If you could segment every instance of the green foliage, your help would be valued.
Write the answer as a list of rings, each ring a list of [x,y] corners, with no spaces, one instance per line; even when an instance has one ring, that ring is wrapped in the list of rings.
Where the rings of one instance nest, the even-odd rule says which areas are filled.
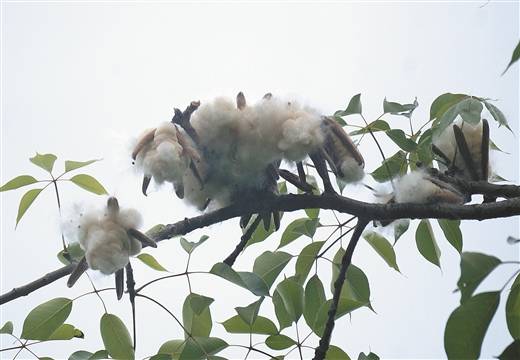
[[[17,189],[21,187],[29,185],[37,182],[37,179],[29,175],[20,175],[9,181],[7,183],[0,187],[0,192],[12,190]]]
[[[326,302],[326,298],[323,285],[318,275],[313,275],[309,280],[306,285],[304,295],[305,295],[304,304],[304,313],[303,311],[304,318],[307,324],[314,332],[318,332],[317,316],[320,309],[322,305]]]
[[[229,346],[224,340],[214,337],[205,337],[195,336],[187,339],[179,356],[179,360],[196,360],[208,358],[208,355],[213,355],[223,350]]]
[[[56,155],[52,154],[41,154],[37,153],[35,156],[29,159],[32,163],[45,170],[50,173],[51,173],[55,162],[57,158]]]
[[[113,314],[106,313],[101,317],[100,324],[100,330],[104,345],[110,356],[115,359],[121,359],[134,360],[134,351],[132,347],[132,341],[129,333],[125,325],[120,318]]]
[[[441,253],[439,248],[436,242],[432,228],[430,223],[428,219],[423,219],[417,228],[415,237],[416,241],[417,248],[423,257],[430,262],[439,267],[440,267],[440,259]]]
[[[246,323],[243,318],[239,315],[235,315],[222,323],[227,332],[232,333],[250,334],[251,333],[257,334],[272,335],[277,334],[278,331],[274,323],[269,319],[265,317],[261,316],[256,317],[252,324]]]
[[[336,116],[346,116],[354,114],[361,114],[362,112],[362,108],[361,99],[360,101],[361,94],[356,94],[358,95],[355,95],[351,98],[347,107],[344,111],[339,111],[334,114]]]
[[[63,324],[51,334],[52,335],[45,340],[69,340],[73,338],[84,338],[84,335],[82,331],[69,324]]]
[[[251,325],[254,323],[258,315],[258,313],[260,309],[261,304],[263,301],[264,297],[261,297],[260,299],[245,307],[236,307],[235,309],[241,318],[246,324]]]
[[[257,296],[269,296],[269,288],[265,282],[256,274],[249,272],[236,272],[228,265],[224,263],[216,263],[209,272],[213,274],[223,278],[237,285],[247,289]]]
[[[282,300],[284,306],[292,322],[297,322],[303,313],[304,297],[304,293],[303,286],[296,279],[292,278],[287,278],[282,281],[277,285],[276,290],[280,296]]]
[[[293,221],[287,226],[282,235],[280,243],[278,248],[285,246],[297,239],[303,235],[305,235],[312,239],[315,233],[316,229],[319,225],[319,218],[302,218]]]
[[[265,342],[268,347],[274,350],[281,350],[286,349],[294,345],[296,345],[296,341],[285,335],[281,334],[276,334],[278,335],[272,335],[267,338]]]
[[[393,115],[399,115],[404,116],[410,118],[413,112],[418,106],[417,98],[413,103],[407,104],[402,104],[395,102],[390,102],[386,100],[386,98],[385,97],[383,104],[383,110],[385,114],[389,113]]]
[[[350,360],[350,358],[347,353],[346,353],[340,348],[336,346],[332,345],[330,345],[328,350],[325,356],[325,360]]]
[[[362,270],[353,264],[351,264],[347,269],[345,282],[344,282],[341,294],[341,298],[352,300],[364,306],[370,306],[370,288],[368,279]],[[331,291],[334,292],[334,285],[339,273],[341,264],[341,260],[345,253],[344,249],[340,248],[333,258],[331,287]]]
[[[253,268],[253,273],[257,275],[266,284],[268,289],[270,288],[278,276],[287,264],[291,259],[293,257],[289,254],[281,251],[272,252],[270,251],[266,251],[256,258]]]
[[[204,236],[201,236],[198,242],[190,242],[188,241],[183,237],[180,238],[180,242],[183,249],[189,254],[191,254],[196,248],[202,244],[210,237],[206,235],[202,235]]]
[[[470,298],[478,286],[501,262],[498,258],[489,255],[473,252],[463,252],[461,256],[461,261],[460,265],[461,271],[461,275],[457,283],[457,285],[461,293],[461,305]]]
[[[73,183],[86,190],[95,194],[100,195],[108,194],[104,187],[93,177],[89,175],[85,174],[80,174],[74,176],[70,179]]]
[[[302,285],[305,281],[320,250],[325,243],[324,241],[319,241],[317,242],[313,242],[303,248],[300,254],[297,259],[295,266],[295,273]]]
[[[92,159],[94,160],[82,161],[84,162],[78,161],[66,160],[65,163],[65,173],[84,167],[89,165],[93,163],[102,160],[100,159]]]
[[[400,219],[402,220],[395,221],[393,222],[394,230],[394,246],[403,234],[409,229],[410,221],[409,219]]]
[[[21,198],[18,210],[16,221],[17,226],[19,222],[28,209],[43,189],[32,189],[25,193]]]
[[[280,330],[288,327],[292,325],[292,320],[290,315],[285,307],[283,300],[279,292],[275,290],[272,297],[272,302],[275,310],[275,314],[277,318],[279,325]]]
[[[447,322],[444,337],[444,345],[447,356],[451,359],[475,359],[479,358],[482,344],[485,334],[499,304],[500,296],[500,292],[488,292],[475,295],[469,299],[452,312]]]
[[[353,136],[365,134],[372,132],[372,133],[380,131],[386,131],[390,130],[390,126],[389,125],[386,121],[379,119],[368,124],[367,126],[355,131],[351,132],[350,135]]]
[[[408,167],[408,165],[405,152],[400,150],[392,156],[383,161],[382,165],[372,172],[371,174],[374,179],[379,182],[385,182],[400,175],[405,175]]]
[[[460,220],[437,219],[438,223],[444,234],[449,243],[460,253],[462,252],[463,243],[462,234],[460,230]]]
[[[79,243],[75,242],[68,245],[67,246],[66,251],[67,257],[65,254],[65,250],[61,250],[57,255],[58,260],[65,265],[71,264],[70,263],[69,259],[71,259],[74,261],[78,261],[83,257],[85,253],[83,249],[81,247]]]
[[[397,145],[403,150],[407,152],[410,152],[416,150],[418,145],[417,145],[415,141],[408,137],[406,135],[403,130],[397,129],[390,129],[385,132],[388,137]]]
[[[161,265],[152,255],[146,253],[142,253],[137,256],[137,257],[141,262],[153,269],[159,271],[163,271],[167,272],[168,270]]]
[[[520,41],[515,48],[512,54],[511,60],[510,61],[503,73],[504,74],[520,57]]]
[[[187,338],[191,336],[207,337],[210,335],[212,327],[212,319],[209,306],[210,302],[200,299],[201,295],[190,293],[185,299],[182,310],[183,320],[183,324],[186,332],[185,337]]]
[[[509,331],[512,337],[516,340],[520,340],[520,276],[519,274],[511,287],[511,290],[507,299],[506,306],[506,320]]]
[[[68,317],[72,309],[72,300],[65,298],[55,298],[37,306],[28,314],[24,321],[21,338],[29,340],[48,340],[54,332],[63,324]]]
[[[377,233],[370,231],[363,235],[364,238],[371,246],[383,259],[389,266],[393,268],[397,271],[400,271],[396,261],[396,255],[392,246],[388,240],[383,236]]]
[[[0,329],[0,334],[12,334],[13,332],[13,324],[11,321],[7,321]]]
[[[498,357],[499,360],[518,360],[520,357],[520,340],[516,340],[506,347],[506,348]]]

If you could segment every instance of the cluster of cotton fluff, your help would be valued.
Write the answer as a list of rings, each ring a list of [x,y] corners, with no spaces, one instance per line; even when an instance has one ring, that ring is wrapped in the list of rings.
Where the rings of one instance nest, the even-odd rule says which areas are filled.
[[[460,204],[464,202],[463,196],[456,190],[449,185],[431,177],[424,171],[419,170],[417,171],[413,171],[400,178],[395,182],[394,199],[396,203],[438,203],[442,202],[447,203],[453,203]]]
[[[104,274],[111,274],[125,266],[129,261],[129,256],[137,255],[141,250],[142,245],[138,240],[128,235],[127,230],[132,229],[136,229],[141,225],[142,219],[140,214],[134,209],[119,209],[110,205],[110,199],[108,205],[103,209],[88,210],[80,214],[78,222],[76,235],[81,247],[85,252],[85,257],[87,261],[89,268],[100,271]]]
[[[135,147],[135,164],[138,169],[143,172],[145,176],[153,178],[156,183],[161,184],[165,182],[172,183],[176,189],[182,188],[182,179],[189,165],[188,150],[189,144],[181,144],[182,140],[186,138],[178,127],[170,122],[166,122],[161,124],[155,129],[148,130],[141,135],[138,143]]]
[[[340,179],[348,183],[353,183],[358,182],[364,178],[365,174],[363,166],[358,163],[354,158],[350,157],[345,157],[341,164],[340,168],[342,173]]]
[[[456,175],[458,175],[470,181],[471,177],[459,149],[458,148],[453,128],[453,126],[449,126],[432,142],[436,147],[444,153],[451,162],[459,171]],[[483,122],[482,121],[474,125],[459,119],[454,124],[460,127],[466,141],[475,168],[480,179],[483,179],[481,166],[482,152],[481,145],[482,147]],[[441,163],[438,165],[442,171],[446,170],[446,165]]]

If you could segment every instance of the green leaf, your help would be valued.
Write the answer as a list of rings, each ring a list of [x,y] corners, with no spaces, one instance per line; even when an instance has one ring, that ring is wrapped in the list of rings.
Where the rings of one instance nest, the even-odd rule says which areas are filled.
[[[461,271],[461,275],[457,283],[457,285],[461,292],[461,304],[468,300],[472,295],[480,283],[501,263],[500,259],[489,255],[473,252],[463,252],[461,256],[461,261],[460,265]]]
[[[68,317],[72,309],[72,300],[65,298],[55,298],[37,306],[27,316],[24,321],[21,338],[29,340],[47,340],[65,321]]]
[[[75,170],[79,168],[87,166],[93,163],[102,160],[100,159],[92,159],[94,160],[83,161],[85,162],[66,160],[65,163],[65,173]]]
[[[132,340],[126,326],[120,318],[113,314],[106,313],[101,317],[100,326],[101,335],[105,347],[111,357],[115,359],[123,359],[134,360],[134,351],[132,345]]]
[[[382,120],[376,120],[368,124],[368,126],[361,128],[361,129],[350,132],[350,135],[353,136],[369,133],[370,131],[375,132],[382,131],[386,131],[390,129],[389,125],[386,121]]]
[[[520,340],[514,340],[498,357],[499,360],[516,360],[520,359]]]
[[[351,98],[347,107],[345,111],[339,112],[338,116],[345,116],[353,114],[361,114],[362,112],[362,105],[360,99],[361,94],[356,94],[358,95],[355,95]]]
[[[109,357],[108,351],[106,350],[98,350],[88,359],[91,360],[99,360],[108,359]]]
[[[272,335],[267,338],[265,342],[267,346],[271,349],[276,350],[281,350],[286,349],[297,344],[294,340],[287,336],[282,334],[277,334],[279,335]]]
[[[149,360],[172,360],[175,358],[172,355],[168,354],[157,354],[150,357]]]
[[[304,291],[302,285],[292,278],[287,278],[281,282],[277,285],[276,290],[279,294],[288,313],[292,321],[297,322],[303,313]]]
[[[426,219],[422,219],[417,229],[415,234],[417,247],[422,256],[427,260],[440,268],[440,261],[439,261],[441,254],[435,239],[433,231],[430,222]]]
[[[0,334],[12,334],[13,332],[13,323],[11,321],[7,321],[2,327],[0,330]]]
[[[498,122],[499,126],[504,126],[508,129],[511,130],[511,129],[508,124],[508,122],[505,116],[501,110],[499,108],[492,104],[486,101],[484,101],[484,106],[485,104],[486,108],[495,120],[496,121]]]
[[[481,113],[483,109],[482,103],[478,100],[470,97],[461,101],[457,106],[460,115],[464,121],[470,123],[474,125],[479,123],[481,119]]]
[[[163,343],[159,349],[158,354],[167,354],[171,355],[173,359],[178,359],[186,342],[186,340],[170,340],[164,343]]]
[[[401,220],[394,221],[394,246],[401,236],[407,231],[409,227],[410,221],[409,219],[399,219]]]
[[[338,347],[333,345],[329,345],[329,348],[325,356],[325,360],[350,360],[350,358],[342,349]]]
[[[292,322],[291,317],[287,311],[284,304],[281,296],[278,291],[275,290],[273,293],[272,300],[276,316],[281,330],[288,327],[292,325]]]
[[[52,172],[53,166],[57,158],[54,154],[43,154],[35,153],[37,154],[33,157],[29,159],[32,163],[36,165],[50,173]]]
[[[197,293],[192,293],[190,297],[189,301],[191,308],[195,313],[197,315],[201,315],[214,301],[214,299],[203,295],[195,294]]]
[[[330,307],[333,301],[334,300],[330,299],[323,303],[320,308],[316,316],[315,326],[312,330],[319,336],[322,337],[323,333],[329,314]],[[367,304],[352,299],[340,297],[335,317],[337,319],[353,311],[366,305]]]
[[[85,254],[84,250],[82,249],[80,244],[77,242],[73,242],[75,243],[72,243],[67,246],[67,250],[68,256],[74,260],[78,260],[82,258]],[[59,261],[66,265],[70,264],[70,262],[66,256],[65,258],[64,250],[62,250],[57,254],[57,259],[58,257]]]
[[[383,161],[382,165],[373,172],[371,174],[374,179],[379,182],[385,182],[399,175],[405,175],[407,168],[407,164],[406,153],[400,150],[395,154],[391,157]]]
[[[258,315],[259,310],[264,297],[261,297],[260,299],[256,301],[245,307],[236,307],[235,309],[240,317],[243,319],[246,324],[251,325],[254,323]]]
[[[275,226],[273,221],[272,220],[270,226],[268,230],[265,230],[264,226],[257,226],[251,237],[247,243],[246,246],[247,247],[256,243],[262,242],[262,241],[266,240],[269,236],[275,232]],[[252,221],[259,215],[254,215],[256,216],[252,217],[251,221]],[[283,213],[280,213],[281,217],[282,217]],[[245,232],[246,230],[247,229],[242,230]]]
[[[300,236],[305,235],[312,239],[317,228],[319,224],[319,219],[317,218],[312,219],[306,218],[302,218],[293,221],[287,226],[282,235],[280,243],[278,247],[279,248],[287,245],[300,237]]]
[[[208,305],[203,310],[203,311],[198,314],[193,310],[192,303],[192,299],[201,296],[196,294],[190,293],[186,298],[184,302],[182,311],[183,319],[183,323],[184,327],[187,332],[184,337],[188,338],[190,334],[192,336],[197,336],[206,337],[210,334],[212,326],[212,320],[210,310]]]
[[[307,216],[311,219],[315,219],[319,217],[320,210],[319,208],[315,208],[313,209],[305,209],[305,212]]]
[[[209,272],[213,274],[223,278],[237,285],[250,290],[254,294],[258,296],[269,296],[269,288],[267,284],[257,275],[253,273],[243,272],[236,272],[228,265],[224,263],[216,263]]]
[[[81,330],[77,329],[72,325],[68,324],[62,324],[58,329],[51,334],[51,336],[46,340],[69,340],[73,338],[84,338],[84,334]]]
[[[468,97],[468,95],[462,94],[445,93],[436,98],[433,102],[430,109],[430,120],[436,119],[440,119],[448,110],[458,104],[459,102]]]
[[[242,317],[238,315],[235,315],[222,323],[227,332],[232,333],[237,333],[248,334],[253,333],[257,334],[272,335],[277,334],[278,331],[274,323],[269,319],[265,317],[261,316],[257,316],[255,320],[252,325],[250,325],[244,321]]]
[[[73,353],[69,356],[68,360],[89,360],[93,354],[90,352],[81,350]]]
[[[412,112],[416,109],[418,105],[417,100],[414,101],[414,103],[408,104],[403,104],[405,105],[395,102],[390,102],[386,100],[386,98],[385,97],[383,104],[384,113],[390,113],[394,115],[400,115],[408,117],[411,117]]]
[[[253,269],[253,273],[255,274],[264,281],[268,288],[270,288],[280,273],[287,264],[291,259],[293,257],[289,254],[281,251],[272,252],[270,251],[266,251],[256,258],[254,264]]]
[[[364,238],[372,247],[383,259],[389,266],[393,268],[397,271],[399,271],[399,268],[396,262],[396,255],[392,246],[388,240],[383,236],[372,231],[363,234]]]
[[[146,253],[142,253],[137,256],[138,259],[146,265],[155,270],[159,271],[163,271],[167,272],[168,270],[161,265],[152,255]]]
[[[38,180],[31,176],[27,175],[21,175],[17,177],[7,182],[7,183],[0,187],[0,192],[7,191],[20,188],[21,187],[32,184],[38,182],[36,181]]]
[[[449,358],[458,359],[479,359],[482,342],[488,327],[495,313],[499,303],[500,296],[500,292],[488,292],[479,294],[471,298],[452,312],[447,322],[444,337],[444,342],[445,350]]]
[[[510,61],[506,68],[502,74],[502,75],[520,58],[520,41],[515,48],[514,50]]]
[[[374,353],[372,352],[371,352],[367,355],[362,352],[361,352],[358,357],[358,360],[380,360],[380,357]]]
[[[95,194],[100,195],[108,194],[104,187],[93,177],[89,175],[85,174],[76,175],[70,179],[73,183],[86,190]]]
[[[516,278],[516,279],[511,288],[506,304],[506,320],[509,331],[512,337],[517,340],[520,340],[520,274]]]
[[[25,193],[21,199],[20,201],[16,222],[17,226],[19,222],[25,213],[43,189],[32,189]]]
[[[194,337],[187,339],[185,344],[179,357],[180,360],[185,360],[204,359],[208,358],[208,355],[212,355],[217,353],[223,350],[229,346],[224,340],[214,337]]]
[[[295,273],[301,283],[305,283],[307,277],[310,271],[318,253],[326,241],[319,241],[317,242],[313,242],[303,248],[300,254],[297,259],[295,266]]]
[[[460,220],[437,219],[437,221],[449,243],[460,253],[462,252],[463,242],[462,234],[460,230]]]
[[[180,242],[183,249],[189,254],[191,254],[194,250],[196,248],[203,243],[210,237],[206,235],[202,235],[198,242],[190,242],[188,241],[183,237],[180,238]]]
[[[370,289],[368,279],[362,270],[353,264],[350,264],[346,273],[346,279],[343,285],[341,294],[341,298],[352,299],[364,305],[370,306]],[[332,273],[332,278],[330,287],[332,292],[334,293],[334,285],[339,273],[342,258],[345,253],[344,249],[340,248],[333,258]]]
[[[306,285],[305,290],[304,313],[303,311],[304,318],[307,324],[313,331],[317,331],[316,323],[316,319],[320,308],[322,304],[326,302],[326,298],[323,285],[318,275],[313,275],[309,280]]]
[[[281,181],[277,183],[278,193],[280,194],[287,194],[287,186],[286,181]]]
[[[417,144],[412,139],[408,138],[404,132],[405,131],[403,131],[399,129],[390,129],[385,132],[388,137],[403,150],[409,152],[416,150],[417,146]]]
[[[145,232],[145,235],[149,236],[147,237],[155,238],[157,234],[163,231],[167,227],[163,224],[157,224]]]

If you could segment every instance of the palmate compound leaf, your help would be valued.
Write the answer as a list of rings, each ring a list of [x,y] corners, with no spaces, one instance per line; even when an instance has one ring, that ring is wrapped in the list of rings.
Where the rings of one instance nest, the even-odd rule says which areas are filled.
[[[24,186],[32,184],[37,182],[38,180],[33,177],[29,175],[21,175],[14,178],[6,183],[0,187],[0,192],[12,190],[17,189]]]
[[[461,267],[461,275],[457,283],[457,285],[461,293],[461,304],[468,300],[472,295],[482,281],[502,262],[496,257],[480,253],[472,252],[463,252],[461,256],[460,269]]]
[[[388,240],[383,236],[379,234],[372,231],[363,234],[363,237],[371,246],[383,259],[388,265],[397,271],[400,271],[396,261],[396,255],[394,250],[392,246]]]
[[[32,189],[25,193],[21,198],[18,210],[16,221],[16,226],[17,226],[19,222],[28,209],[43,189]]]
[[[415,236],[417,248],[422,256],[427,260],[440,268],[440,259],[441,253],[439,248],[436,242],[432,228],[430,223],[428,219],[423,219],[417,228]]]
[[[132,340],[129,332],[122,320],[114,314],[105,313],[101,318],[100,325],[100,330],[104,345],[110,356],[115,359],[124,359],[133,360],[135,356],[132,344]]]
[[[28,314],[24,321],[21,337],[22,339],[31,340],[47,340],[65,321],[68,317],[72,309],[72,300],[65,298],[55,298],[37,306]]]
[[[478,294],[472,297],[452,312],[446,324],[444,336],[444,345],[447,356],[451,359],[475,359],[479,358],[482,344],[485,334],[498,306],[500,298],[500,292],[488,292]]]
[[[103,195],[108,194],[105,188],[100,184],[98,180],[91,176],[86,174],[79,174],[72,177],[70,181],[82,188],[88,191],[98,195]]]
[[[209,236],[205,235],[204,235],[202,236],[201,236],[198,242],[190,242],[183,237],[180,238],[180,242],[182,247],[185,251],[186,253],[190,254],[199,246],[209,239]]]
[[[362,112],[362,105],[360,100],[361,94],[356,94],[358,95],[355,95],[351,98],[347,107],[344,111],[340,111],[336,112],[335,116],[346,116],[354,114],[361,114]]]
[[[35,153],[37,154],[33,157],[29,159],[32,163],[45,170],[50,173],[51,173],[55,162],[57,158],[56,155],[52,154],[43,154]]]
[[[505,116],[501,110],[497,107],[491,103],[487,101],[483,101],[486,108],[494,119],[494,120],[498,122],[499,126],[505,126],[508,130],[512,131]]]

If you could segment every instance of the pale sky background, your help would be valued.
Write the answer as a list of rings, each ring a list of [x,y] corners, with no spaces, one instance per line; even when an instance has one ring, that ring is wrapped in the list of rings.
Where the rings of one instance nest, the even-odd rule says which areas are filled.
[[[417,97],[420,105],[413,117],[417,128],[428,118],[430,102],[444,92],[459,92],[497,99],[515,134],[519,131],[519,64],[500,77],[519,38],[519,2],[339,3],[172,3],[16,2],[2,3],[2,74],[1,184],[22,173],[44,178],[46,174],[27,161],[36,152],[58,154],[55,170],[61,170],[63,160],[105,159],[83,171],[96,176],[123,206],[136,206],[144,215],[146,228],[158,223],[171,223],[196,214],[165,188],[156,190],[145,199],[140,192],[140,179],[132,173],[127,155],[129,141],[144,129],[171,118],[173,106],[183,108],[193,99],[204,101],[220,95],[233,96],[242,89],[251,103],[268,91],[301,99],[328,115],[345,107],[351,96],[361,92],[365,117],[373,120],[381,114],[383,98],[404,103]],[[458,306],[459,294],[453,293],[459,274],[459,256],[440,234],[438,240],[442,253],[442,272],[419,255],[414,240],[414,226],[395,248],[401,274],[391,270],[365,242],[361,242],[352,259],[369,277],[375,313],[363,308],[337,322],[332,343],[341,346],[353,358],[371,350],[385,358],[444,358],[443,337],[447,317]],[[55,255],[60,249],[59,219],[52,191],[43,192],[14,231],[16,211],[23,189],[1,194],[1,293],[28,282],[61,266]],[[93,351],[103,348],[98,326],[103,309],[95,295],[75,301],[69,322],[84,331],[85,339],[34,346],[37,355],[65,358],[77,349]],[[517,218],[480,222],[463,222],[464,250],[490,253],[504,260],[519,260],[518,248],[505,243],[508,235],[520,236]],[[159,307],[138,298],[138,358],[153,355],[164,341],[182,337],[182,330]],[[235,248],[240,234],[237,219],[189,234],[188,240],[197,240],[202,233],[212,236],[195,254],[191,269],[208,270]],[[212,308],[213,320],[221,322],[235,314],[233,307],[247,305],[256,299],[247,291],[208,275],[192,276],[193,291],[216,298]],[[91,289],[86,278],[69,290],[64,279],[0,308],[1,323],[12,320],[19,336],[26,313],[37,305],[56,296],[73,298]],[[498,154],[493,159],[497,173],[517,183],[519,179],[519,137],[492,123],[492,139],[510,155]],[[483,344],[482,358],[495,357],[512,341],[505,325],[504,296]],[[187,288],[186,279],[180,278],[150,286],[145,293],[158,299],[179,316]],[[184,271],[185,256],[175,238],[149,252],[174,273]],[[277,246],[281,232],[263,243],[249,247],[236,263],[236,270],[252,270],[252,257]],[[77,202],[101,204],[104,200],[65,183],[60,190],[65,209]],[[486,280],[477,292],[500,289],[514,269],[514,265],[502,265]],[[105,292],[108,310],[121,316],[131,329],[130,308],[127,299],[117,303],[114,293]],[[370,172],[378,166],[380,157],[367,137],[361,147]],[[162,275],[134,261],[134,271],[138,284]],[[247,336],[230,336],[215,322],[212,334],[235,343],[247,344]],[[358,198],[370,199],[362,187],[349,187],[345,194]],[[97,287],[113,286],[113,278],[92,274]],[[296,254],[309,240],[303,238],[283,250]],[[232,358],[244,358],[244,350],[232,348],[220,354]],[[384,135],[378,135],[389,155],[396,150]],[[265,301],[260,312],[275,319],[269,301]],[[385,117],[396,126],[408,127],[404,118]],[[301,212],[285,216],[282,226],[305,214]],[[327,278],[331,266],[323,260],[318,267]],[[14,345],[10,337],[0,336],[1,348]],[[322,223],[333,223],[331,215],[323,214]],[[292,261],[284,272],[290,276],[295,269]],[[315,239],[324,239],[327,233],[319,229]],[[11,358],[13,352],[2,352],[0,358]],[[307,350],[305,357],[310,359],[314,350]],[[32,358],[26,351],[19,358]],[[288,358],[297,358],[296,350]],[[307,345],[316,346],[315,338]]]

